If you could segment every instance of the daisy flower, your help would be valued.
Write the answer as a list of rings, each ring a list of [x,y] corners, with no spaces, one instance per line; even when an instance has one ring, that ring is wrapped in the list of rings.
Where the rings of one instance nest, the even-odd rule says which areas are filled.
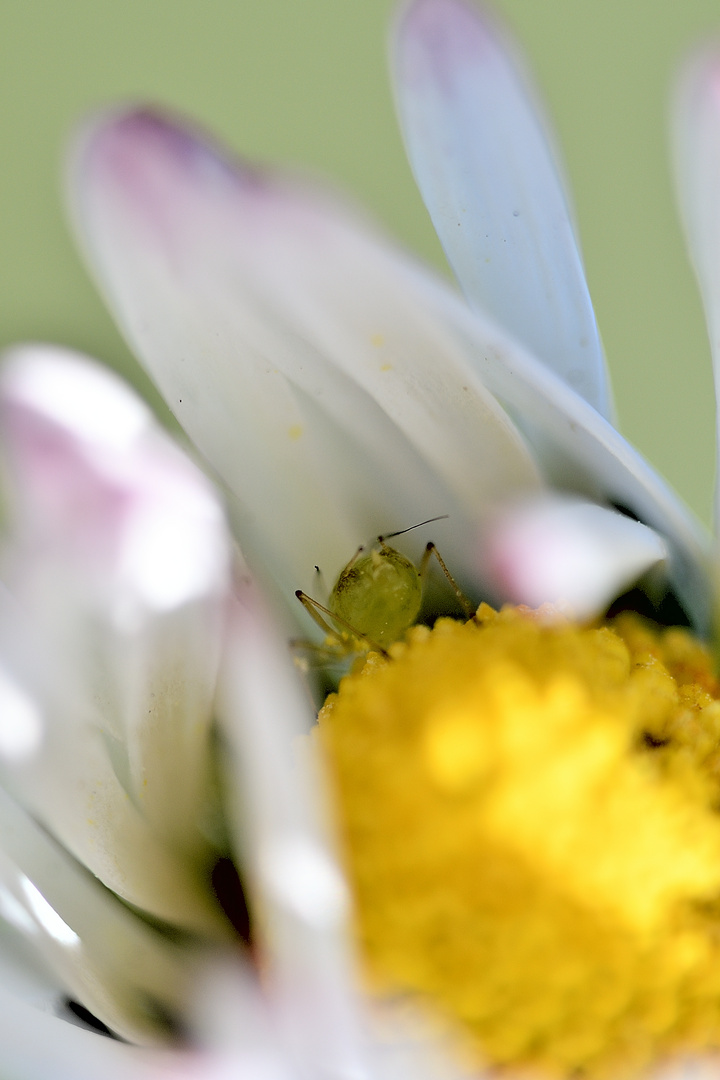
[[[631,1075],[686,1067],[716,1069],[719,1039],[720,690],[706,645],[715,619],[713,547],[676,497],[616,431],[605,364],[555,149],[527,79],[493,21],[462,0],[414,0],[396,20],[393,57],[397,103],[411,165],[464,297],[391,245],[350,206],[297,179],[235,161],[202,132],[157,108],[127,108],[91,121],[76,139],[68,180],[73,218],[85,256],[121,328],[189,437],[206,473],[168,438],[129,389],[87,359],[46,346],[24,346],[8,355],[0,387],[8,512],[3,557],[0,909],[7,925],[4,1038],[17,1076],[89,1076],[382,1075],[503,1069],[507,1076]],[[717,336],[716,240],[720,128],[717,62],[704,56],[689,69],[679,98],[677,126],[683,207],[714,340]],[[387,539],[353,562],[359,544],[392,531],[414,584],[415,524],[433,519],[431,539],[476,614],[386,631],[395,599],[384,579]],[[324,579],[370,588],[373,615],[353,598],[340,613],[330,592],[326,641],[306,648],[311,659],[350,644],[358,659],[316,717],[286,642],[314,632],[294,593],[319,594]],[[69,1027],[68,1009],[125,1040]],[[439,583],[434,614],[454,611]]]

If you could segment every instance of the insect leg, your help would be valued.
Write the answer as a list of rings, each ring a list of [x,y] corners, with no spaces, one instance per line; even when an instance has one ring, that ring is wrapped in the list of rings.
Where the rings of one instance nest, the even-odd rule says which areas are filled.
[[[422,557],[419,570],[420,579],[423,581],[427,571],[430,559],[434,555],[454,593],[467,619],[472,619],[475,613],[475,608],[471,601],[466,597],[459,587],[449,570],[445,562],[439,553],[436,546],[433,542],[428,542]]]
[[[323,617],[321,612],[332,617],[332,613],[326,608],[301,590],[296,590],[295,594],[297,598],[314,621],[326,634],[335,636],[337,632]]]
[[[359,631],[344,619],[300,590],[296,590],[295,595],[318,626],[328,634],[337,638],[338,634],[337,629],[333,629],[323,616],[327,616],[356,639],[364,643],[370,651],[377,652],[386,657],[389,655],[385,649],[366,635]]]

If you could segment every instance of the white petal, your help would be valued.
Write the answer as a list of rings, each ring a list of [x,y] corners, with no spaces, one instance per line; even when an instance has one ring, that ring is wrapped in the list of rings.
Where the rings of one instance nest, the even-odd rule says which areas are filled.
[[[207,834],[212,806],[210,726],[229,584],[229,542],[221,507],[205,476],[162,434],[145,406],[116,378],[82,358],[45,347],[27,347],[11,353],[0,384],[0,400],[13,531],[3,555],[6,579],[14,597],[0,605],[0,639],[10,666],[4,696],[23,718],[22,745],[11,745],[0,736],[0,770],[13,790],[74,854],[124,898],[164,919],[197,929],[217,929],[220,919],[205,878],[214,853]]]
[[[716,1080],[718,1065],[716,1056],[705,1057],[693,1055],[673,1060],[649,1074],[648,1080]]]
[[[50,839],[48,835],[0,788],[0,828],[3,840],[0,855],[0,912],[32,945],[61,980],[69,997],[77,999],[116,1033],[142,1043],[163,1042],[162,1016],[178,1019],[187,1008],[192,984],[192,970],[198,955],[177,946],[142,922]]]
[[[334,853],[335,835],[329,836],[325,786],[308,729],[315,718],[304,691],[256,593],[243,587],[233,614],[233,634],[229,642],[220,705],[221,720],[230,745],[231,789],[235,796],[235,830],[263,954],[263,985],[268,995],[271,1014],[278,1024],[279,1043],[302,1076],[331,1075],[356,1080],[416,1077],[420,1080],[453,1080],[466,1072],[455,1029],[429,1020],[423,1009],[402,998],[373,1003],[359,999],[360,971],[351,951],[346,887]]]
[[[211,967],[197,988],[195,1026],[197,1043],[212,1053],[216,1063],[225,1062],[227,1072],[214,1071],[209,1060],[210,1072],[198,1075],[209,1080],[238,1080],[246,1077],[255,1080],[291,1080],[299,1075],[297,1063],[287,1054],[268,1003],[261,995],[256,975],[238,965],[224,964]]]
[[[566,196],[542,118],[524,78],[490,20],[460,0],[416,0],[398,23],[395,68],[398,110],[415,176],[449,260],[471,304],[487,312],[604,415],[611,411],[609,388],[603,355]]]
[[[214,148],[155,114],[138,113],[107,120],[86,134],[75,163],[75,210],[89,258],[129,339],[153,375],[182,424],[234,493],[243,549],[271,566],[287,593],[304,584],[314,563],[334,578],[357,546],[372,534],[412,524],[434,514],[450,513],[456,536],[449,558],[460,561],[468,551],[469,525],[501,495],[538,489],[536,468],[512,423],[483,387],[462,354],[418,300],[410,265],[328,200],[228,162]]]
[[[53,1016],[47,1015],[18,1000],[7,990],[0,987],[0,1045],[2,1049],[2,1065],[5,1075],[19,1080],[99,1080],[179,1080],[184,1076],[177,1054],[153,1054],[80,1028]]]
[[[677,89],[673,129],[677,187],[688,244],[697,275],[704,304],[712,353],[716,395],[720,386],[720,53],[716,48],[697,55],[687,66]],[[718,492],[719,470],[715,498],[716,532],[720,536],[720,496]],[[720,438],[720,412],[718,412],[718,434]]]
[[[484,539],[481,554],[483,563],[494,577],[498,594],[515,602],[536,608],[546,603],[554,604],[565,613],[581,619],[591,618],[603,612],[615,598],[633,584],[647,571],[667,559],[667,546],[653,530],[616,511],[606,510],[596,504],[554,497],[525,503],[502,514]]]
[[[119,895],[160,918],[199,931],[223,935],[222,921],[207,888],[207,840],[203,849],[195,831],[188,835],[191,852],[172,842],[140,802],[129,797],[129,753],[107,729],[116,714],[102,670],[77,670],[58,680],[47,679],[67,657],[57,637],[51,635],[58,646],[47,651],[47,637],[37,638],[5,611],[0,619],[0,647],[7,658],[12,656],[13,668],[3,670],[3,683],[13,686],[15,695],[32,701],[42,724],[42,739],[32,752],[19,756],[14,745],[9,754],[0,746],[0,776],[4,784],[71,851]],[[183,755],[176,752],[175,741],[165,740],[164,752],[147,769],[147,786],[152,796],[157,783],[163,793],[168,786],[179,817],[184,818],[183,792],[176,786],[184,780],[182,770],[173,784],[164,773]],[[152,685],[144,706],[150,720],[165,704],[152,702]],[[84,641],[88,649],[98,644],[99,633],[92,643],[89,625]],[[205,761],[194,763],[194,775],[205,773]],[[101,649],[87,660],[104,660]],[[128,739],[130,751],[141,738]],[[192,804],[195,792],[191,786],[187,791]],[[70,637],[77,638],[76,627],[70,626]],[[172,814],[171,806],[163,807],[166,814]]]
[[[227,576],[228,555],[221,508],[206,479],[158,428],[146,406],[117,377],[78,354],[51,346],[22,346],[6,352],[1,384],[3,427],[12,461],[15,529],[23,530],[24,542],[62,547],[67,557],[85,561],[85,575],[97,574],[99,587],[120,592],[123,606],[134,602],[141,611],[166,611],[222,588]]]
[[[555,375],[500,332],[489,327],[445,289],[424,278],[421,284],[427,306],[441,312],[468,348],[483,381],[514,418],[533,447],[553,488],[589,497],[592,501],[625,509],[664,538],[669,550],[668,577],[682,605],[701,633],[708,633],[712,619],[712,597],[709,541],[703,529],[676,495],[631,445],[591,407]]]
[[[304,1075],[364,1076],[364,1042],[354,988],[357,976],[348,956],[348,897],[345,883],[326,836],[322,785],[312,769],[311,745],[303,745],[314,716],[303,688],[296,677],[284,643],[276,638],[256,594],[245,588],[235,609],[219,711],[229,743],[235,829],[246,872],[251,904],[258,917],[258,929],[266,957],[265,983],[294,1057]]]

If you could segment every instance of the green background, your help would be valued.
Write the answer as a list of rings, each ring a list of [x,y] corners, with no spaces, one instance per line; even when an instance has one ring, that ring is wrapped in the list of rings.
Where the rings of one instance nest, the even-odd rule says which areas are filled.
[[[60,185],[62,147],[73,122],[90,109],[120,100],[150,99],[168,102],[199,118],[248,156],[291,163],[332,177],[365,203],[398,239],[441,268],[443,260],[406,165],[396,129],[386,73],[386,31],[394,3],[383,0],[0,0],[0,298],[0,344],[25,339],[54,340],[83,349],[122,369],[150,394],[79,264],[64,226]],[[496,5],[523,43],[558,129],[573,186],[588,274],[611,367],[622,428],[704,518],[709,520],[714,470],[714,411],[709,358],[701,312],[676,221],[667,155],[666,118],[669,89],[678,61],[696,40],[720,30],[720,6],[716,0],[497,0]]]

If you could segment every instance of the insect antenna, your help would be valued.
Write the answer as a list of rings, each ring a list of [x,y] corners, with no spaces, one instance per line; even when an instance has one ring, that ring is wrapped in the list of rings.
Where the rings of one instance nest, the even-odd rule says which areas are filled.
[[[427,524],[437,521],[446,519],[450,516],[448,514],[444,514],[423,521],[405,529],[378,536],[378,541],[381,543],[388,539],[393,538],[406,533]]]

